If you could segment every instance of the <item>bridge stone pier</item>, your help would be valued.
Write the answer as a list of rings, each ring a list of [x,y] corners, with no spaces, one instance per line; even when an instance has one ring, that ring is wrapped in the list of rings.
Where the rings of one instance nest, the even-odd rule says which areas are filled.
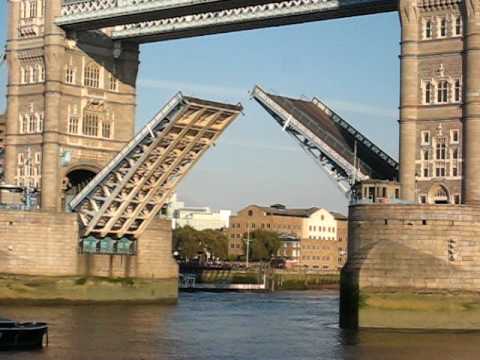
[[[401,68],[400,131],[400,181],[403,204],[352,204],[349,209],[349,256],[341,277],[341,326],[346,328],[367,327],[451,329],[480,329],[480,249],[478,240],[480,236],[480,97],[480,22],[479,16],[480,2],[476,0],[457,1],[399,0],[399,11],[402,33],[400,64]]]

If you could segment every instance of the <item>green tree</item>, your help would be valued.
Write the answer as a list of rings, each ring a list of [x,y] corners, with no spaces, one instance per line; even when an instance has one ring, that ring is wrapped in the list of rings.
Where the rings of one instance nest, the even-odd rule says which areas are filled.
[[[250,251],[249,258],[253,261],[266,261],[270,260],[272,256],[276,255],[281,245],[281,241],[278,234],[276,232],[261,230],[254,230],[250,235]],[[245,239],[247,238],[247,234],[245,234]]]
[[[180,255],[187,258],[193,258],[199,254],[208,252],[213,257],[218,257],[222,259],[226,259],[228,255],[228,239],[224,233],[220,230],[216,230],[208,229],[199,231],[189,226],[183,226],[185,227],[178,228],[174,230],[172,235],[173,245],[173,249],[179,252]]]

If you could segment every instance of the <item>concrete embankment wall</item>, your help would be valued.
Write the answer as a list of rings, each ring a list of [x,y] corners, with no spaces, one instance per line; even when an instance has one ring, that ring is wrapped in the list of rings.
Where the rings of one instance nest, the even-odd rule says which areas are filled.
[[[342,272],[341,297],[341,321],[343,326],[421,328],[480,328],[480,208],[462,205],[395,205],[374,204],[351,206],[349,213],[349,259]]]
[[[171,229],[169,221],[160,219],[153,222],[138,241],[137,256],[84,255],[80,254],[78,246],[79,236],[79,226],[77,214],[41,212],[0,211],[0,274],[7,274],[46,277],[110,277],[147,279],[153,282],[159,283],[164,280],[176,288],[176,280],[178,276],[178,267],[171,254]]]

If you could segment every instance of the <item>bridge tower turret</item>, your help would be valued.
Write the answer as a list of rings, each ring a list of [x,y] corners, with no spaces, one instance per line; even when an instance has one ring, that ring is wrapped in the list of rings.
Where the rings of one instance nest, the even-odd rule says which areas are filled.
[[[134,134],[135,99],[136,93],[135,85],[138,66],[138,45],[125,45],[120,54],[114,49],[118,49],[106,34],[107,30],[67,34],[55,24],[55,20],[61,13],[62,0],[9,0],[9,27],[7,49],[9,72],[8,81],[6,155],[5,174],[7,182],[36,187],[41,193],[41,206],[43,210],[59,211],[76,190],[108,162],[112,157]]]
[[[480,40],[469,35],[464,37],[464,30],[477,32],[469,18],[462,1],[432,0],[401,0],[399,9],[402,28],[400,124],[400,177],[402,197],[406,200],[422,203],[437,204],[471,202],[472,196],[480,199],[480,150],[475,148],[475,141],[480,133],[480,127],[475,119],[476,106],[472,91],[480,80],[480,73],[476,64],[480,65],[480,55],[476,54],[475,43]]]

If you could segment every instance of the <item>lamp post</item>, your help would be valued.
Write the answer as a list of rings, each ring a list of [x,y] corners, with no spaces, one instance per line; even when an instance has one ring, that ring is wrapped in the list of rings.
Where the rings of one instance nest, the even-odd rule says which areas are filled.
[[[250,237],[250,233],[249,228],[250,230],[249,224],[247,221],[247,237],[246,258],[246,267],[248,270],[249,264],[249,249]]]

